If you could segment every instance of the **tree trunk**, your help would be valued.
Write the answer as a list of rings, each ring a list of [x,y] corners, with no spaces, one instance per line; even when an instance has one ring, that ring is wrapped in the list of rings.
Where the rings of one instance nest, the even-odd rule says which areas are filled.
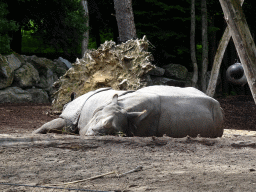
[[[215,56],[210,78],[209,83],[206,94],[209,96],[213,97],[215,93],[216,86],[219,73],[220,66],[223,59],[224,54],[231,37],[231,35],[229,31],[229,28],[227,27],[222,37],[220,42]],[[243,4],[244,0],[240,0],[241,5]]]
[[[212,68],[214,60],[215,55],[216,53],[217,48],[215,47],[217,47],[216,42],[216,31],[212,31],[210,34],[209,39],[209,61],[208,70]],[[213,15],[212,18],[210,20],[210,27],[214,28],[215,24],[215,18]]]
[[[86,52],[88,48],[89,38],[89,30],[87,30],[84,34],[83,36],[84,38],[82,42],[81,52],[81,56],[83,59],[85,52]],[[88,5],[87,0],[81,0],[81,4],[85,12],[85,16],[87,20],[87,27],[89,27],[89,16]]]
[[[135,26],[133,13],[132,6],[132,0],[114,0],[114,6],[116,14],[115,13],[118,27],[119,35],[119,40],[120,42],[124,42],[130,39],[135,39],[136,37],[136,31]]]
[[[237,50],[238,52],[239,57],[243,66],[245,74],[253,96],[255,102],[256,104],[256,62],[255,64],[256,58],[256,48],[249,29],[244,15],[239,0],[219,0],[223,11],[224,13],[225,19],[228,25]]]
[[[206,0],[202,0],[201,3],[202,21],[202,64],[201,77],[201,81],[202,91],[205,92],[206,92],[207,85],[206,84],[206,76],[208,65],[208,45],[207,28],[207,9]]]
[[[10,48],[15,52],[21,54],[22,44],[22,36],[21,29],[21,25],[19,25],[19,27],[17,31],[13,31],[12,34],[12,39],[10,44]]]
[[[196,57],[195,44],[195,0],[192,0],[191,3],[191,24],[190,41],[191,55],[191,59],[193,64],[194,74],[193,72],[192,85],[194,87],[196,87],[196,84],[198,80],[198,69]]]

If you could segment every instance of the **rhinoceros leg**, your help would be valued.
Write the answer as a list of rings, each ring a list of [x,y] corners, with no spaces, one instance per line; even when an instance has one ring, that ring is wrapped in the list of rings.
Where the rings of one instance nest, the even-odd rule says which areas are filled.
[[[62,118],[59,118],[55,119],[51,121],[46,123],[42,126],[36,130],[32,132],[34,133],[31,134],[44,134],[50,132],[60,132],[66,125],[66,123],[64,119]]]

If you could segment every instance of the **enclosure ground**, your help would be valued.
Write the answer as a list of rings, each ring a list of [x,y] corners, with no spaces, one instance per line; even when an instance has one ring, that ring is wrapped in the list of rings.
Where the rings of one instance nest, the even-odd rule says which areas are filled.
[[[139,166],[143,167],[141,171],[130,173],[120,177],[113,174],[92,180],[66,185],[61,185],[57,187],[109,191],[255,191],[256,185],[256,151],[256,131],[241,131],[242,129],[255,129],[256,110],[252,98],[248,96],[236,96],[218,100],[225,112],[225,129],[239,129],[240,131],[226,130],[224,136],[216,139],[194,138],[184,138],[178,139],[167,137],[124,137],[110,136],[81,138],[77,136],[51,134],[45,135],[31,136],[31,132],[46,122],[57,117],[57,115],[51,116],[50,106],[40,105],[0,105],[0,183],[13,183],[34,186],[52,186],[56,184],[84,179],[114,171],[119,174],[124,173]],[[62,189],[53,189],[18,186],[0,185],[0,191],[69,191]]]

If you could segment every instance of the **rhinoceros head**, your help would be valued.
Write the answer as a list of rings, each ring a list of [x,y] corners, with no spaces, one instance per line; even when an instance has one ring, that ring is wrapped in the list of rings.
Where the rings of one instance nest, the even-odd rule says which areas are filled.
[[[80,135],[112,135],[118,132],[122,132],[128,134],[126,135],[131,135],[131,133],[135,127],[134,123],[142,118],[146,112],[146,109],[142,112],[128,112],[118,104],[118,96],[119,95],[115,94],[112,99],[111,103],[105,106],[99,108],[95,110],[95,111],[92,118],[85,128],[80,131]]]

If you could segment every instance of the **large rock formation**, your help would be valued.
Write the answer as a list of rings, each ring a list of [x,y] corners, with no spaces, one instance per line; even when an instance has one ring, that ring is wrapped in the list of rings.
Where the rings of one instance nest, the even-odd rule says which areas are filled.
[[[164,68],[156,67],[153,63],[153,56],[148,50],[149,44],[145,36],[142,39],[130,40],[117,46],[114,41],[107,41],[96,50],[88,50],[82,59],[77,59],[77,61],[71,65],[68,61],[60,57],[54,61],[44,58],[14,54],[6,56],[0,56],[0,103],[10,102],[15,103],[29,102],[40,103],[45,103],[53,100],[53,106],[54,110],[61,110],[66,103],[70,101],[70,94],[75,91],[77,96],[102,87],[111,87],[118,90],[136,90],[142,87],[152,85],[167,85],[184,87],[191,86],[191,75],[184,66],[177,64],[173,64],[165,65]]]
[[[27,102],[40,103],[50,103],[50,96],[54,91],[52,85],[61,75],[65,74],[66,70],[72,65],[68,61],[62,58],[52,61],[48,59],[44,58],[39,58],[35,56],[29,56],[14,54],[9,55],[5,56],[0,55],[0,103],[23,103]]]

